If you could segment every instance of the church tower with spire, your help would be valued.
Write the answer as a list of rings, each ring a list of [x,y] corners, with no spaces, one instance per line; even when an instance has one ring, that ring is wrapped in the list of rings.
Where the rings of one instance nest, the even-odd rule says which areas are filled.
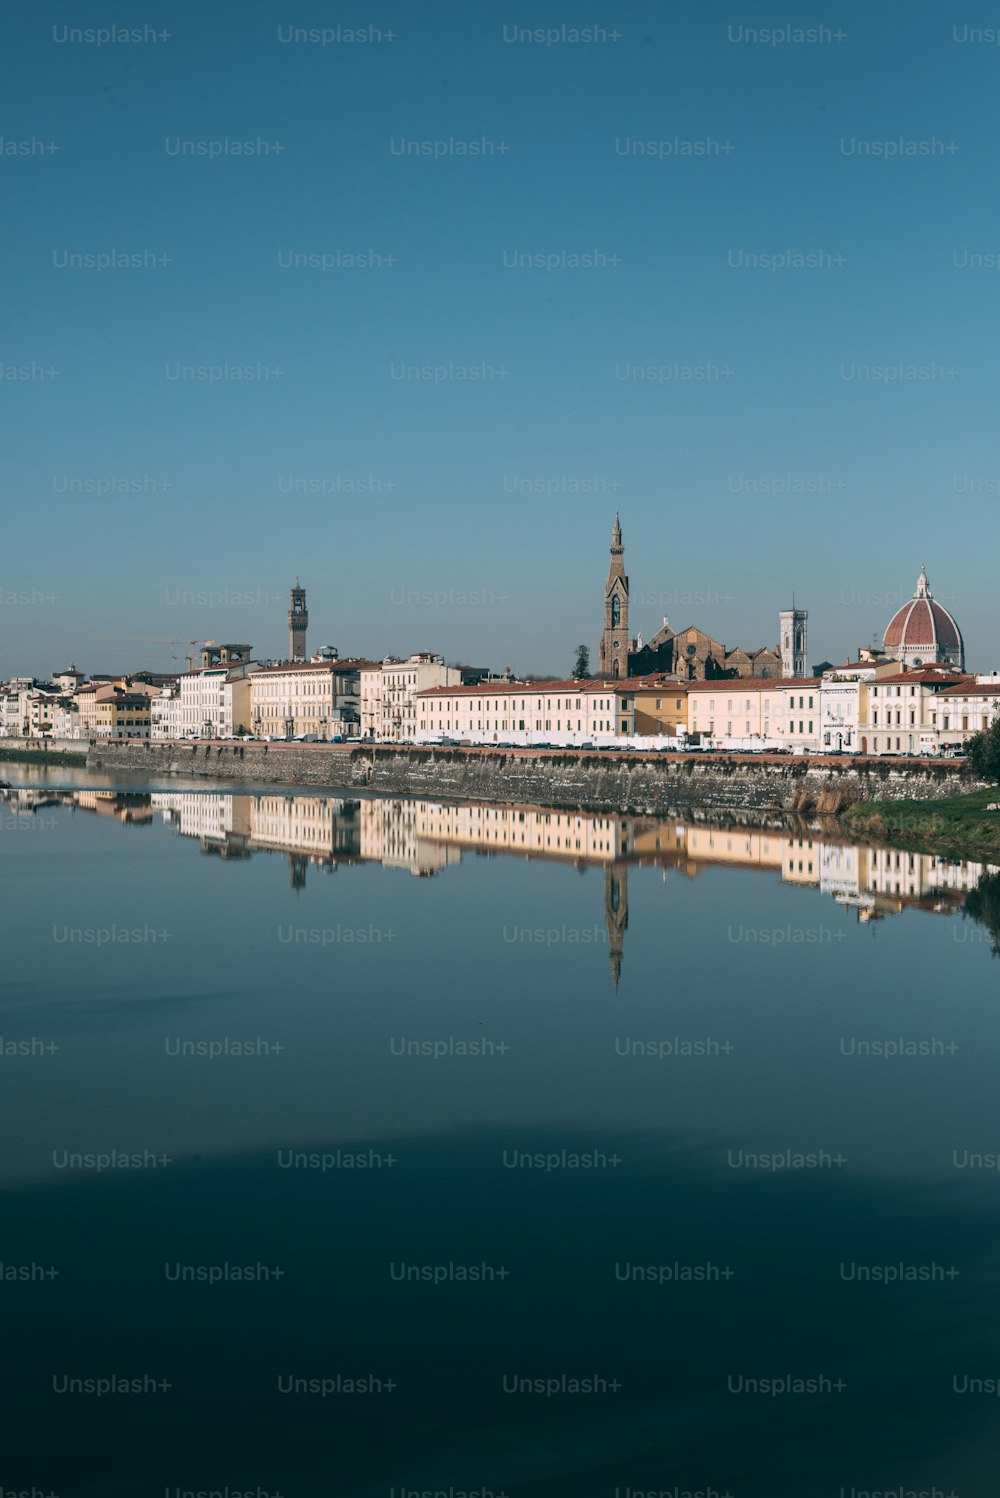
[[[610,564],[605,593],[605,621],[599,649],[599,673],[602,678],[627,677],[629,673],[629,635],[628,617],[629,583],[624,571],[622,535],[619,516],[616,512],[610,549]]]

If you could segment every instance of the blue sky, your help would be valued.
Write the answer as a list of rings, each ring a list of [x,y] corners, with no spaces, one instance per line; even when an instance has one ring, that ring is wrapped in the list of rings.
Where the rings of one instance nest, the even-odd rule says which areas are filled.
[[[1000,666],[996,575],[1000,269],[997,162],[1000,47],[974,32],[1000,22],[992,3],[700,4],[467,5],[204,3],[111,4],[9,6],[3,17],[3,264],[8,315],[1,349],[5,514],[0,571],[0,674],[169,666],[180,647],[137,638],[248,640],[265,656],[285,653],[287,590],[298,574],[309,591],[310,643],[375,657],[421,649],[517,671],[568,671],[577,642],[597,648],[612,515],[621,509],[635,630],[696,622],[729,645],[773,644],[791,594],[810,611],[810,660],[840,659],[880,633],[926,561],[932,587],[959,618],[972,667]],[[166,39],[96,45],[63,28],[116,25],[170,32]],[[285,40],[298,28],[376,28],[380,40]],[[752,32],[792,24],[821,38],[772,42]],[[69,258],[115,253],[144,262],[99,270]],[[561,27],[600,27],[597,41],[564,41]],[[233,155],[242,141],[267,142],[269,154]],[[551,26],[551,44],[509,37]],[[5,154],[32,140],[56,152]]]

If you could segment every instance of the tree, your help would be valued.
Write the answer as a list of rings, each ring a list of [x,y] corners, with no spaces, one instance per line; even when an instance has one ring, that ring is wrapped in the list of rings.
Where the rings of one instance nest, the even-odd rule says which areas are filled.
[[[577,648],[574,666],[572,674],[574,679],[586,679],[590,677],[590,657],[589,648],[584,644],[580,644]]]
[[[970,891],[965,900],[962,909],[963,918],[970,918],[985,926],[992,939],[991,948],[993,957],[1000,957],[1000,873],[994,872],[983,876],[975,887]]]
[[[998,715],[989,728],[974,735],[967,743],[967,755],[971,766],[978,778],[1000,784],[1000,715]]]

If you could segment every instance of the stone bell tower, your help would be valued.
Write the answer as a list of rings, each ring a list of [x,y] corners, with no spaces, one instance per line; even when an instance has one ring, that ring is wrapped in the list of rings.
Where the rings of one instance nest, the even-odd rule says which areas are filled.
[[[290,659],[294,661],[306,660],[306,634],[308,623],[308,614],[306,604],[306,590],[299,585],[300,580],[296,579],[296,584],[291,590],[288,622],[290,633]]]
[[[602,678],[627,677],[629,673],[628,653],[629,649],[628,616],[629,582],[624,570],[622,535],[619,516],[616,511],[610,550],[610,564],[605,593],[605,621],[599,649],[599,673]]]
[[[801,678],[808,675],[807,662],[807,629],[808,611],[794,607],[780,612],[780,644],[781,674],[783,678]]]

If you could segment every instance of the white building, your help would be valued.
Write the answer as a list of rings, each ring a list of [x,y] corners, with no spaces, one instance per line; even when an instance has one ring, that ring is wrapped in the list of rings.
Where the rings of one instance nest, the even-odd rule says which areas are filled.
[[[168,686],[151,699],[150,738],[160,740],[190,738],[230,738],[239,732],[249,732],[252,727],[250,673],[257,665],[252,662],[238,662],[185,673],[179,676],[176,686]]]
[[[378,675],[376,702],[369,705],[376,727],[374,737],[387,742],[412,742],[416,740],[418,728],[418,694],[437,688],[462,686],[461,670],[445,666],[442,656],[422,652],[413,654],[406,660],[385,659]]]
[[[19,691],[11,689],[5,689],[0,694],[0,733],[4,737],[20,737],[21,727],[20,700]]]
[[[820,732],[819,747],[824,751],[853,753],[859,751],[861,735],[860,731],[862,694],[861,684],[899,673],[899,662],[884,659],[880,661],[861,659],[825,672],[820,684]]]

